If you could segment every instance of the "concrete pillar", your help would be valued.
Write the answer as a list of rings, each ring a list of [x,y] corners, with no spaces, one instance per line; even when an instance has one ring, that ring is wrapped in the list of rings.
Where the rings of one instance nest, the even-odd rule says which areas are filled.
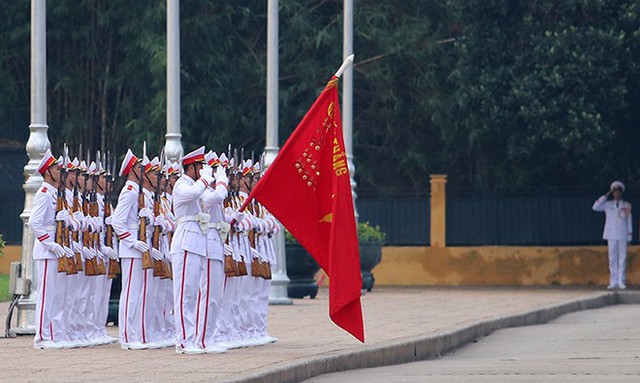
[[[38,287],[33,252],[34,238],[27,225],[31,212],[33,199],[43,180],[36,169],[46,150],[50,148],[50,142],[48,138],[46,87],[46,0],[31,0],[31,40],[30,123],[29,127],[30,133],[26,146],[29,161],[24,170],[26,181],[23,187],[25,191],[25,203],[23,212],[20,216],[23,222],[22,257],[22,277],[31,281],[31,291],[29,295],[21,298],[17,306],[17,327],[12,331],[17,334],[28,335],[35,334],[35,303]]]
[[[275,159],[279,151],[278,132],[279,125],[278,102],[278,83],[279,73],[278,69],[279,61],[278,48],[279,23],[278,12],[278,0],[268,0],[267,39],[267,74],[266,127],[265,166],[269,167]],[[275,248],[277,265],[272,266],[272,285],[269,296],[269,303],[273,305],[293,305],[292,299],[288,298],[287,288],[290,281],[287,275],[284,231],[282,227],[275,237]]]
[[[357,197],[356,188],[357,184],[354,178],[355,170],[353,151],[353,65],[349,65],[344,72],[342,79],[342,120],[345,149],[350,177],[350,182],[355,216],[357,221],[359,217],[356,206],[356,201]],[[353,53],[353,0],[344,0],[343,5],[343,60]]]
[[[183,156],[183,148],[181,144],[180,110],[181,106],[180,93],[180,33],[179,10],[179,0],[167,0],[167,129],[165,147],[165,154],[170,161],[177,161]]]
[[[430,204],[430,214],[431,218],[430,225],[430,247],[446,247],[446,189],[447,175],[431,175],[430,180],[431,187]]]

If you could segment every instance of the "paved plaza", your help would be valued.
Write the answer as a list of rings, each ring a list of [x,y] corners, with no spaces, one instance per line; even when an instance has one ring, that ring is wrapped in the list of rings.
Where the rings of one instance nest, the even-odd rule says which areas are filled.
[[[327,372],[421,360],[437,356],[501,328],[547,321],[567,312],[609,305],[621,300],[618,294],[597,289],[541,288],[376,288],[362,298],[364,312],[367,342],[363,345],[332,324],[328,316],[328,294],[323,288],[315,300],[296,300],[293,306],[270,306],[270,334],[281,339],[276,344],[250,349],[233,350],[223,355],[176,355],[174,349],[133,351],[122,351],[117,344],[92,348],[64,350],[34,350],[31,336],[0,340],[0,359],[4,368],[0,369],[0,381],[41,382],[147,382],[170,381],[193,382],[218,381],[267,382],[299,381]],[[7,302],[0,304],[2,324],[8,307]],[[110,327],[108,332],[115,337],[118,328]]]
[[[309,379],[306,383],[348,382],[353,383],[378,383],[465,382],[484,383],[539,382],[602,382],[619,383],[640,381],[640,304],[608,306],[604,308],[567,314],[548,324],[500,330],[493,334],[440,359],[386,367],[355,370],[325,375]]]

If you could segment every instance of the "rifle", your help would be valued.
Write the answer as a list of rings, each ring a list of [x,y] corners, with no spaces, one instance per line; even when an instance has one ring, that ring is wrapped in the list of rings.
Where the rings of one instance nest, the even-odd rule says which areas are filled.
[[[73,193],[73,201],[72,212],[74,213],[80,211],[81,207],[80,202],[78,196],[78,190],[80,170],[79,167],[76,166],[74,170],[75,172],[75,179]],[[82,258],[79,252],[74,253],[75,264],[77,271],[83,271]],[[77,229],[72,232],[72,238],[74,242],[79,243],[79,233]],[[80,143],[79,149],[78,156],[81,157],[82,146]]]
[[[88,149],[86,159],[87,169],[85,169],[85,173],[83,189],[83,203],[82,207],[84,215],[89,217],[93,217],[93,200],[92,192],[88,190],[88,185],[89,173],[88,169],[90,161],[90,153]],[[90,229],[91,225],[87,225],[87,227],[83,234],[83,247],[94,249],[94,239],[93,234]],[[86,260],[85,265],[85,276],[94,276],[98,274],[97,265],[95,258]]]
[[[164,161],[164,147],[161,154],[161,162],[159,171],[158,169],[157,181],[155,186],[153,206],[153,213],[155,217],[159,216],[161,213],[161,191],[162,169]],[[166,277],[166,272],[164,262],[160,260],[153,259],[153,276],[164,278]],[[152,238],[152,247],[159,251],[160,249],[160,240],[162,233],[160,226],[155,226]]]
[[[143,179],[145,172],[143,161],[141,161],[139,166],[140,166],[139,188],[138,205],[138,212],[144,208],[145,204],[143,186]],[[142,241],[147,243],[147,236],[146,232],[148,223],[146,218],[140,218],[138,234],[138,240]],[[151,256],[149,251],[147,251],[142,253],[142,270],[153,268],[153,264]],[[143,144],[143,160],[146,156],[146,140]]]
[[[58,192],[56,203],[56,212],[59,212],[66,208],[66,199],[65,185],[66,177],[66,166],[64,166],[65,159],[63,156],[63,167],[60,171],[59,179]],[[55,235],[56,241],[59,245],[64,246],[65,244],[64,236],[65,234],[66,228],[63,221],[56,221],[56,233]],[[66,257],[58,258],[58,272],[67,272]],[[66,150],[66,144],[65,147]]]
[[[100,151],[98,151],[96,155],[96,168],[94,174],[92,174],[93,180],[92,209],[93,210],[92,215],[94,217],[100,217],[99,205],[97,199],[98,189],[97,191],[102,165]],[[97,264],[97,275],[106,275],[106,269],[105,264],[103,259],[97,257],[93,259],[95,259]],[[101,248],[100,231],[96,231],[93,235],[93,240],[94,248],[98,250]]]
[[[227,165],[227,174],[229,178],[228,192],[226,197],[224,201],[224,208],[232,207],[233,191],[233,185],[234,175],[230,165],[230,160],[232,157],[231,144],[229,144],[228,149],[227,156],[228,160]],[[235,261],[231,255],[225,255],[225,274],[229,277],[235,277],[239,276],[239,271],[238,262]],[[225,245],[230,245],[230,238],[235,234],[235,230],[232,225],[225,241]],[[223,214],[224,217],[224,211]]]
[[[106,179],[105,192],[105,204],[104,208],[105,230],[105,245],[113,248],[113,229],[112,225],[106,225],[106,218],[111,217],[111,203],[114,178],[116,161],[115,156],[112,159],[109,152],[107,155],[107,161],[112,161],[111,163],[107,163],[105,178]],[[108,278],[111,279],[115,278],[121,271],[120,266],[117,260],[109,260],[108,273]],[[114,169],[111,169],[112,165]]]

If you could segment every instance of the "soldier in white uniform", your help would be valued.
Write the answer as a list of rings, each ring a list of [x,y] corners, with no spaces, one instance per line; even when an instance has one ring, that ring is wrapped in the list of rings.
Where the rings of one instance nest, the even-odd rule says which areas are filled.
[[[150,250],[146,242],[138,240],[139,215],[138,208],[139,183],[142,176],[142,170],[138,164],[139,160],[129,149],[120,169],[119,175],[128,178],[119,196],[117,206],[111,217],[111,223],[119,241],[119,255],[121,259],[122,279],[122,288],[119,305],[119,340],[123,349],[144,349],[148,348],[143,339],[143,323],[144,319],[142,314],[143,298],[143,282],[142,253]]]
[[[621,199],[623,193],[625,189],[624,184],[619,181],[614,181],[610,186],[610,191],[596,200],[593,206],[594,211],[605,212],[606,218],[603,237],[608,243],[610,278],[608,289],[625,289],[625,273],[627,250],[627,243],[631,241],[632,237],[632,227],[631,204]],[[614,200],[606,200],[611,193]]]
[[[64,307],[64,299],[67,277],[65,273],[58,273],[58,264],[57,259],[67,256],[70,250],[55,242],[56,207],[57,191],[60,180],[60,173],[55,159],[48,149],[36,170],[45,178],[43,183],[34,198],[32,212],[28,224],[36,240],[34,245],[33,254],[37,270],[37,291],[35,315],[35,327],[34,348],[39,349],[53,349],[70,347],[67,337],[68,329],[63,317]]]
[[[223,204],[227,195],[228,181],[224,168],[217,163],[218,158],[216,154],[211,151],[204,157],[210,167],[216,167],[215,180],[215,188],[208,187],[202,197],[207,212],[210,216],[209,229],[207,233],[207,258],[204,275],[202,276],[200,290],[202,295],[200,310],[203,320],[199,330],[201,345],[205,349],[210,345],[216,345],[216,338],[219,332],[217,328],[221,311],[222,299],[225,280],[224,263],[224,242],[231,226],[225,221]]]
[[[183,354],[222,353],[227,349],[214,345],[203,345],[198,330],[200,312],[198,303],[200,296],[200,285],[207,262],[207,236],[210,220],[210,216],[206,213],[202,196],[206,190],[214,181],[211,167],[205,164],[204,146],[182,157],[182,164],[185,172],[177,181],[173,190],[173,203],[177,224],[170,251],[172,259],[173,277],[174,307],[177,336],[176,353]]]

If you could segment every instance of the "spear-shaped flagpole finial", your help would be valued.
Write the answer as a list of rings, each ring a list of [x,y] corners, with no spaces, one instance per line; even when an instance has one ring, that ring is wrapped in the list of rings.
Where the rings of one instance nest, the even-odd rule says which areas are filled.
[[[335,74],[336,77],[340,78],[345,70],[349,67],[348,66],[352,64],[354,60],[354,54],[351,54],[346,58]]]

